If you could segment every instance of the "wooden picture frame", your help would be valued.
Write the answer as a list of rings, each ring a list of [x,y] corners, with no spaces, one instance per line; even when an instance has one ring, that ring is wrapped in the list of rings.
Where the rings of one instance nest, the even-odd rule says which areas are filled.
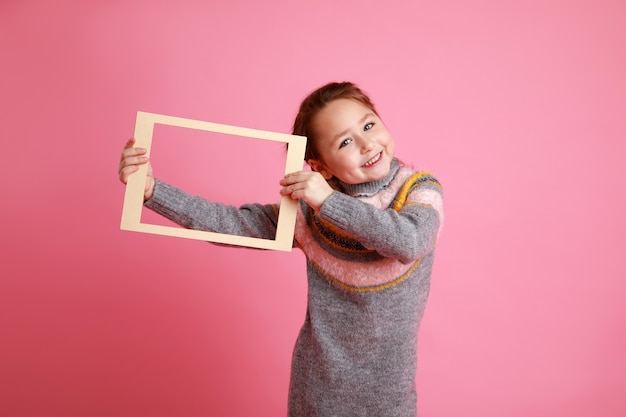
[[[147,165],[141,165],[139,170],[128,178],[124,199],[121,223],[122,230],[148,233],[176,237],[200,240],[230,245],[243,246],[254,248],[287,251],[292,250],[297,208],[297,202],[286,196],[281,197],[279,214],[276,235],[274,240],[264,239],[188,229],[179,227],[142,223],[141,216],[144,200],[144,189],[147,173]],[[259,139],[282,142],[287,143],[287,151],[285,169],[285,174],[302,170],[306,144],[306,137],[233,126],[208,122],[144,112],[139,111],[137,115],[134,134],[135,146],[147,149],[146,157],[150,155],[154,125],[159,124]]]

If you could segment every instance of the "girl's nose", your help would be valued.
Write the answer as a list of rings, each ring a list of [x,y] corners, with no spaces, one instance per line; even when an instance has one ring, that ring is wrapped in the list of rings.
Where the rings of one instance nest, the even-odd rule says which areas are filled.
[[[374,146],[374,142],[368,138],[362,137],[360,139],[362,153],[366,153],[372,150]]]

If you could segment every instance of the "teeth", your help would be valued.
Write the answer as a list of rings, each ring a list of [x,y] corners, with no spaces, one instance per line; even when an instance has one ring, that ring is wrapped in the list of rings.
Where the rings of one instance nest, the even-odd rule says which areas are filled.
[[[379,153],[373,158],[364,164],[364,166],[370,166],[378,161],[381,157],[381,153]]]

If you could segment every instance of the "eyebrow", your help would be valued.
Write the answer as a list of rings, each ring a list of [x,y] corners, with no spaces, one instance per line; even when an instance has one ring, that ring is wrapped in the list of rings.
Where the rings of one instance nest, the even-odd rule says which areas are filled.
[[[368,118],[375,116],[375,114],[370,112],[371,113],[368,113],[358,121],[358,123],[359,125],[364,123]],[[334,136],[333,142],[339,139],[343,136],[347,134],[347,132],[352,128],[349,128],[345,130]]]

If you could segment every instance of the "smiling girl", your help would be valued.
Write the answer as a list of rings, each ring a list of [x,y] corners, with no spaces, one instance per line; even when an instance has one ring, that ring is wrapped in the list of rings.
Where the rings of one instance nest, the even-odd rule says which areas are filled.
[[[403,417],[417,416],[415,383],[417,334],[428,296],[436,241],[443,219],[441,187],[437,179],[427,172],[415,172],[394,158],[394,141],[369,98],[354,83],[329,83],[311,93],[302,103],[294,124],[293,134],[307,136],[306,161],[312,170],[288,174],[280,182],[280,193],[300,201],[293,246],[302,250],[307,258],[308,298],[306,317],[294,348],[288,405],[290,417],[318,416]],[[144,196],[147,207],[188,228],[271,239],[275,236],[279,207],[269,204],[250,204],[237,208],[193,196],[154,178],[149,167]],[[140,164],[148,163],[145,149],[135,148],[133,138],[124,147],[119,167],[120,180],[124,183]]]

